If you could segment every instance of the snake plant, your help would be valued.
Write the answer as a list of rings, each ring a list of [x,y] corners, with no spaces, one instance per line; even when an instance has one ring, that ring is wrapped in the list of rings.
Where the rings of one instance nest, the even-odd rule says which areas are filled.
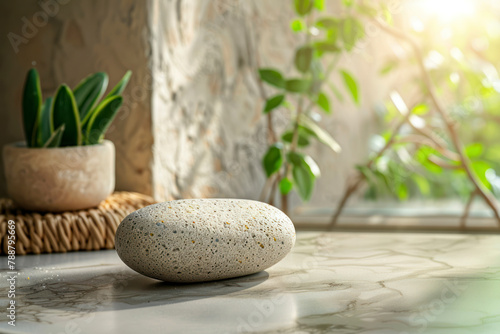
[[[43,147],[47,148],[71,146],[92,145],[102,142],[104,135],[117,113],[123,101],[121,94],[125,88],[131,76],[131,71],[128,71],[114,88],[101,100],[108,85],[108,77],[106,73],[98,72],[90,75],[84,79],[72,90],[67,85],[63,84],[57,90],[54,97],[48,97],[43,103],[38,72],[34,68],[28,72],[25,84],[22,104],[24,129],[27,147],[39,148]]]

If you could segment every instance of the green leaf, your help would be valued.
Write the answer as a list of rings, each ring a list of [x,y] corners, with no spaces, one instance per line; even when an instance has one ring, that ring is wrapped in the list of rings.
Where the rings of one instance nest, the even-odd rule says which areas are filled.
[[[300,32],[306,30],[306,26],[303,20],[301,19],[293,19],[295,20],[291,21],[290,28],[291,26],[292,31],[296,32]]]
[[[279,71],[273,69],[269,69],[265,68],[267,69],[261,69],[260,68],[259,73],[261,80],[269,84],[279,88],[285,88],[285,81],[282,75]]]
[[[337,29],[331,29],[327,31],[327,36],[326,41],[331,43],[335,45],[337,45],[337,42],[339,34],[339,30]],[[340,47],[339,50],[340,52]],[[330,52],[332,52],[331,50]]]
[[[267,99],[264,109],[264,114],[266,114],[270,112],[272,110],[278,107],[283,103],[285,96],[284,94],[280,94]]]
[[[338,102],[343,102],[344,100],[344,98],[340,92],[334,85],[330,83],[329,86],[332,91],[335,94],[336,98],[340,101]]]
[[[359,99],[359,94],[358,85],[356,81],[350,73],[344,70],[341,71],[341,72],[343,80],[344,83],[349,92],[350,92],[351,96],[356,104],[359,105],[360,100]]]
[[[377,194],[383,190],[387,189],[387,185],[385,176],[381,173],[377,171],[372,170],[366,166],[362,165],[357,165],[356,168],[361,173],[362,173],[369,186],[367,195],[374,200],[377,196]]]
[[[357,41],[364,37],[364,28],[360,22],[360,21],[354,18],[350,17],[343,20],[341,25],[342,27],[342,31],[341,35],[344,43],[344,46],[347,51],[351,51],[354,47]]]
[[[339,20],[331,17],[325,17],[327,18],[322,18],[316,21],[315,26],[320,29],[328,30],[337,29],[339,26]]]
[[[351,7],[353,5],[354,1],[355,0],[342,0],[343,5],[347,7]]]
[[[122,93],[125,89],[129,81],[132,74],[132,71],[128,70],[125,74],[115,87],[112,89],[106,97],[107,98],[114,96],[121,95]]]
[[[51,135],[43,145],[44,148],[51,148],[60,147],[61,143],[62,136],[65,128],[65,124],[63,124],[57,128]]]
[[[39,125],[38,136],[38,147],[43,146],[52,135],[51,126],[51,111],[53,98],[51,96],[45,100],[41,112],[41,116]]]
[[[310,46],[306,46],[298,49],[295,55],[295,59],[294,62],[296,67],[300,72],[304,73],[308,72],[310,68],[313,55],[313,50]]]
[[[382,12],[383,20],[384,18],[387,24],[391,25],[393,24],[392,10],[386,5],[388,4],[382,4],[383,11]]]
[[[292,165],[297,166],[302,165],[316,178],[320,176],[320,171],[318,166],[314,160],[308,155],[292,151],[287,154],[287,159]]]
[[[390,191],[392,191],[391,188],[391,183],[387,175],[383,172],[379,170],[375,170],[372,174],[376,177],[378,186],[382,189],[384,188]]]
[[[268,178],[273,174],[277,172],[281,168],[283,161],[282,146],[279,142],[275,144],[271,145],[266,153],[263,158],[262,163],[264,169]]]
[[[491,167],[487,162],[483,161],[473,161],[471,164],[474,171],[477,175],[482,184],[487,188],[491,190],[493,188],[492,187],[486,176],[486,171],[490,169],[491,169]]]
[[[319,178],[321,175],[319,167],[315,161],[308,155],[304,155],[304,161],[308,167],[308,168],[315,178]]]
[[[429,183],[429,181],[424,177],[418,174],[413,174],[412,177],[412,179],[419,189],[422,194],[422,195],[427,196],[430,194],[431,190]]]
[[[443,168],[439,166],[430,161],[429,158],[430,155],[435,155],[440,154],[434,149],[429,147],[423,146],[421,148],[416,151],[415,156],[416,160],[425,168],[430,172],[435,174],[439,174],[443,172]]]
[[[316,50],[326,53],[327,52],[335,53],[341,51],[341,50],[336,44],[331,42],[332,41],[318,41],[313,44],[313,45]]]
[[[69,87],[63,84],[59,88],[54,98],[54,101],[52,105],[51,116],[51,130],[59,128],[63,124],[65,125],[65,129],[62,135],[60,146],[78,146],[82,144],[82,138],[79,115],[75,99],[71,90]]]
[[[488,145],[485,154],[485,159],[489,160],[490,161],[500,161],[500,144],[495,144],[491,145]]]
[[[302,163],[303,159],[303,154],[295,152],[289,152],[287,155],[287,160],[293,165],[298,165]]]
[[[298,15],[303,16],[307,14],[312,10],[314,2],[310,0],[296,0],[294,1],[295,5],[295,9]]]
[[[325,7],[324,0],[314,0],[314,6],[317,10],[322,11],[323,11]]]
[[[483,144],[479,143],[474,143],[467,146],[466,146],[465,150],[465,154],[471,159],[477,158],[483,154],[484,148]]]
[[[331,113],[330,104],[328,97],[322,92],[321,91],[318,95],[317,103],[327,114]]]
[[[357,6],[357,11],[360,13],[368,16],[374,18],[377,16],[378,12],[379,11],[375,8],[366,4],[362,3]]]
[[[286,195],[292,190],[293,186],[293,184],[291,180],[285,177],[286,178],[281,179],[279,186],[281,194]]]
[[[312,194],[317,173],[319,169],[314,161],[309,156],[307,160],[305,155],[294,152],[291,152],[287,155],[288,161],[293,165],[292,172],[294,183],[297,187],[298,193],[302,200],[307,201],[309,200]],[[313,166],[309,165],[312,164]]]
[[[310,69],[311,71],[311,85],[309,90],[309,94],[313,95],[317,95],[319,92],[324,82],[325,74],[324,69],[319,59],[313,59]]]
[[[297,187],[298,193],[303,201],[309,201],[313,191],[314,187],[314,182],[315,180],[311,173],[309,173],[306,169],[302,167],[298,167],[294,166],[292,170],[293,179]]]
[[[291,79],[286,81],[285,85],[285,89],[290,92],[295,93],[302,93],[307,92],[309,88],[311,83],[309,80],[301,79]]]
[[[329,147],[335,152],[337,153],[341,151],[341,147],[329,133],[324,130],[319,126],[311,119],[302,113],[299,123],[313,133],[318,140]]]
[[[298,134],[297,145],[300,147],[304,147],[309,145],[310,143],[309,138],[308,140],[307,135],[308,134],[303,131],[299,130]],[[282,140],[287,143],[291,143],[293,138],[293,131],[286,131],[282,136]]]
[[[419,104],[412,109],[411,113],[415,115],[422,115],[426,114],[429,110],[429,109],[428,105],[424,104]]]
[[[113,96],[103,100],[93,113],[88,125],[86,132],[86,136],[87,144],[91,145],[100,143],[104,137],[105,133],[111,124],[117,113],[122,103],[123,99],[121,96]]]
[[[107,87],[108,83],[108,77],[106,73],[102,72],[97,72],[86,77],[74,88],[73,93],[82,123],[86,123],[88,121],[89,113],[97,102],[103,95]]]
[[[403,201],[408,199],[409,193],[409,191],[407,185],[403,183],[399,183],[396,187],[396,193],[399,199],[399,200]]]
[[[381,76],[382,75],[386,75],[396,68],[399,63],[396,61],[392,60],[392,61],[387,62],[382,68],[380,71]]]
[[[29,70],[25,81],[22,104],[23,116],[23,124],[27,147],[37,147],[37,130],[41,114],[42,100],[42,96],[38,72],[34,68]]]

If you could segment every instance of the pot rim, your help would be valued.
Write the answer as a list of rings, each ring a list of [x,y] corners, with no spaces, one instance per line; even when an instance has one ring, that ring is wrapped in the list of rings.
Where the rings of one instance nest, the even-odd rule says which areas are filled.
[[[8,143],[4,145],[4,149],[8,147],[12,149],[27,150],[38,151],[49,150],[53,151],[54,150],[59,150],[61,151],[66,150],[70,150],[81,149],[79,150],[91,149],[97,147],[101,147],[110,146],[114,146],[113,142],[105,138],[102,143],[95,144],[89,145],[71,146],[57,147],[46,148],[42,147],[26,147],[26,141],[20,141]]]

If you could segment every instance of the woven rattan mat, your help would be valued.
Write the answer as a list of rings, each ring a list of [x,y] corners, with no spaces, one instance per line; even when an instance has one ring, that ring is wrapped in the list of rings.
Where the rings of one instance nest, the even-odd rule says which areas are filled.
[[[8,221],[12,219],[15,223],[15,231],[16,241],[15,246],[17,255],[89,250],[110,249],[114,248],[114,239],[116,230],[122,219],[130,213],[145,206],[155,203],[151,197],[137,193],[127,192],[116,192],[111,195],[96,208],[62,213],[38,213],[16,209],[11,200],[4,198],[0,198],[0,255],[8,254]]]

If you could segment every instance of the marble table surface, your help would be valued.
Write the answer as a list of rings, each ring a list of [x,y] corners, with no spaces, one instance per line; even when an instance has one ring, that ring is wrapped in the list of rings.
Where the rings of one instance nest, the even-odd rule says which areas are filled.
[[[124,265],[114,251],[82,252],[62,254],[17,256],[16,263],[19,271],[16,289],[16,327],[9,327],[5,313],[7,302],[7,258],[1,257],[0,305],[3,313],[0,319],[0,332],[5,333],[291,333],[369,333],[373,334],[436,333],[500,333],[500,235],[372,233],[298,232],[295,249],[281,262],[261,273],[235,279],[199,284],[168,284],[139,275]]]

